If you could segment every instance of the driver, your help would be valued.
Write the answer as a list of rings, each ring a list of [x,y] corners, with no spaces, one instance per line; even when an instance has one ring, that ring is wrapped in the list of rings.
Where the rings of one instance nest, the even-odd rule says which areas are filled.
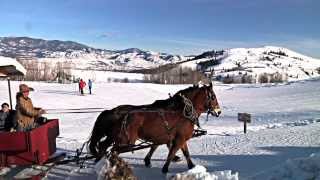
[[[31,99],[29,97],[29,92],[34,90],[32,89],[34,88],[29,87],[25,84],[20,84],[19,87],[19,91],[16,96],[17,105],[16,106],[17,115],[16,116],[16,120],[18,124],[17,131],[29,131],[34,128],[36,127],[35,119],[39,118],[42,114],[46,113],[44,112],[46,111],[40,108],[35,108],[32,103]]]

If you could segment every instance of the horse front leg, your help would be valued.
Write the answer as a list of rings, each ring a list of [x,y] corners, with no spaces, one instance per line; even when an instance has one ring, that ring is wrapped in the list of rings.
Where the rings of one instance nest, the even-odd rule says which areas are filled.
[[[151,167],[151,162],[150,161],[153,154],[158,147],[158,145],[152,145],[149,152],[148,153],[144,159],[145,165],[147,167]]]
[[[145,157],[144,160],[146,168],[147,167],[151,167],[151,158],[156,149],[160,146],[158,145],[152,145],[149,152],[148,153]],[[178,156],[176,154],[172,160],[173,162],[177,162],[181,160],[182,159]],[[171,145],[167,144],[168,151],[170,151],[170,146]]]
[[[171,162],[174,158],[177,151],[183,146],[184,142],[182,139],[175,139],[177,140],[173,141],[172,145],[168,154],[166,162],[163,167],[162,170],[163,173],[167,173],[168,172],[168,168]]]
[[[179,156],[175,155],[172,161],[175,162],[179,162],[181,159]],[[170,152],[170,143],[169,144],[168,142],[167,147]]]
[[[185,142],[181,149],[187,161],[188,167],[190,169],[192,169],[194,166],[195,168],[195,166],[192,161],[190,157],[190,154],[188,148],[187,143]]]
[[[107,136],[108,137],[104,140],[98,143],[98,153],[95,157],[95,159],[96,157],[95,162],[97,162],[105,155],[108,148],[109,147],[112,145],[113,141],[111,137]]]

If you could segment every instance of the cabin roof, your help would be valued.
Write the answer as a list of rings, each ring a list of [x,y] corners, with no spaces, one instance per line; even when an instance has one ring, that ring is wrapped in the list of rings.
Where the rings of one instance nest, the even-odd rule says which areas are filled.
[[[20,75],[22,76],[26,74],[26,70],[16,59],[5,57],[1,57],[0,55],[0,77],[3,77],[16,75]]]

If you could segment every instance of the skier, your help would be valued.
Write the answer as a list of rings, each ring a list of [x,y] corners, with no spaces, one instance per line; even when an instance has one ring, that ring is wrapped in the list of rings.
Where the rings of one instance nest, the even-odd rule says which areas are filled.
[[[88,83],[89,93],[92,94],[91,92],[92,86],[92,82],[90,78],[88,81]]]
[[[79,83],[81,94],[84,95],[84,91],[83,90],[86,85],[86,84],[81,78]]]

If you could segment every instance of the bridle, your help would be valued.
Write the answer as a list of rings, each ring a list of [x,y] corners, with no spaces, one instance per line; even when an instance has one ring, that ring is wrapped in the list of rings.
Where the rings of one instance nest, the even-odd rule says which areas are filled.
[[[215,107],[212,106],[212,101],[215,101],[216,99],[216,97],[213,91],[212,93],[210,90],[206,89],[207,99],[206,105],[207,111],[207,120],[208,122],[208,117],[209,115],[216,116],[218,117],[220,114],[221,112],[219,107],[219,112],[217,112],[215,111]]]
[[[213,110],[212,107],[212,103],[210,103],[216,99],[217,98],[213,95],[214,94],[207,89],[206,90],[207,97],[206,102],[206,107],[208,111],[208,112],[213,113],[212,110]]]
[[[191,120],[192,123],[195,124],[200,127],[198,118],[199,116],[195,109],[193,104],[191,100],[183,95],[180,94],[180,95],[183,99],[185,105],[183,110],[183,114],[187,119]],[[207,121],[208,119],[208,115],[210,114],[214,116],[213,108],[211,102],[215,100],[216,98],[216,96],[211,92],[207,89],[204,89],[206,94],[205,110],[206,108],[207,110]]]

